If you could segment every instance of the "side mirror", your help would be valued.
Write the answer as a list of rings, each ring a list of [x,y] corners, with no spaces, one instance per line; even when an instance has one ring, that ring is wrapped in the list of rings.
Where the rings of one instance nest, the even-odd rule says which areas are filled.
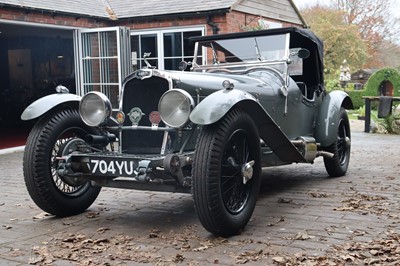
[[[310,51],[307,49],[301,48],[297,53],[298,57],[302,59],[305,59],[309,57],[310,55]]]
[[[183,61],[182,60],[179,64],[179,70],[183,71],[187,68],[188,64],[187,62]]]
[[[187,67],[192,65],[192,62],[181,61],[179,64],[179,70],[184,71],[188,68]]]

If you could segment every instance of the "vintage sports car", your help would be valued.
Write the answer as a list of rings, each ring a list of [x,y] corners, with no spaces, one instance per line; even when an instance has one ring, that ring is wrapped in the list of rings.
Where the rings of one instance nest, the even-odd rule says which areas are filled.
[[[147,67],[136,71],[127,77],[123,84],[118,106],[111,106],[108,96],[93,90],[82,97],[69,93],[64,87],[58,87],[58,93],[44,97],[30,105],[21,116],[25,120],[39,118],[27,140],[23,166],[26,185],[32,199],[43,210],[57,216],[68,216],[83,212],[94,202],[102,187],[108,187],[158,191],[192,193],[197,214],[204,228],[215,235],[227,237],[236,234],[246,226],[254,210],[260,186],[262,168],[297,163],[313,163],[317,157],[322,157],[328,174],[334,177],[344,175],[348,169],[351,143],[349,122],[346,110],[353,107],[351,99],[343,91],[326,92],[324,88],[323,69],[323,43],[309,29],[285,28],[210,36],[194,37],[195,51],[193,62],[181,62],[181,71],[164,71],[155,69],[146,61]]]

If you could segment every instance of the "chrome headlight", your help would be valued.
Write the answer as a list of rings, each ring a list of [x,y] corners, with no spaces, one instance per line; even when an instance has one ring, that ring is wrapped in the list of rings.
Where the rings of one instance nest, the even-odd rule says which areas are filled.
[[[85,124],[89,126],[97,126],[101,125],[106,122],[111,115],[112,109],[111,103],[107,96],[100,92],[92,91],[83,96],[80,102],[79,109],[80,115]]]
[[[162,121],[167,125],[174,128],[179,128],[184,126],[189,120],[189,116],[194,106],[194,101],[188,92],[180,89],[173,89],[164,93],[161,97],[159,102],[158,107]]]

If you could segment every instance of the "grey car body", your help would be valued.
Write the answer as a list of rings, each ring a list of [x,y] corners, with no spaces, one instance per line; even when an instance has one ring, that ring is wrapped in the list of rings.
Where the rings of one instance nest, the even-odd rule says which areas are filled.
[[[323,157],[329,176],[345,175],[349,164],[351,143],[349,122],[345,109],[352,109],[352,101],[343,91],[326,92],[324,88],[323,69],[323,43],[310,30],[295,28],[283,28],[212,36],[194,37],[195,51],[193,62],[181,62],[182,71],[157,70],[149,65],[132,73],[124,81],[118,106],[112,107],[107,96],[99,92],[90,92],[82,97],[61,92],[38,100],[26,109],[22,116],[25,120],[39,118],[28,139],[24,160],[25,182],[32,198],[43,210],[59,216],[66,216],[82,212],[91,205],[103,186],[132,189],[192,193],[199,218],[205,228],[216,235],[229,236],[238,233],[248,222],[254,209],[261,179],[261,168],[296,163],[313,163],[317,157]]]

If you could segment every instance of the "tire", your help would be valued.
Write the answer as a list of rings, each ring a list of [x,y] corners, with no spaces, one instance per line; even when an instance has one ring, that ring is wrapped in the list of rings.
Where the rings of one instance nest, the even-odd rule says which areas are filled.
[[[58,163],[55,158],[58,156],[65,155],[64,147],[72,141],[78,141],[83,138],[88,132],[95,133],[94,130],[86,126],[82,121],[77,111],[72,109],[64,109],[62,110],[54,111],[45,116],[38,121],[31,131],[26,144],[23,160],[23,168],[25,183],[28,191],[33,201],[44,211],[54,215],[62,217],[69,216],[81,213],[87,209],[96,199],[101,189],[100,187],[93,187],[88,180],[70,178],[66,178],[58,175],[57,170]]]
[[[345,175],[347,171],[349,163],[350,158],[351,140],[351,135],[349,121],[345,108],[341,108],[339,114],[337,135],[336,139],[334,143],[328,147],[324,148],[324,150],[333,153],[335,157],[331,158],[324,157],[324,162],[325,168],[328,173],[331,177],[337,177]]]
[[[261,159],[260,140],[257,129],[251,117],[241,109],[233,109],[218,122],[212,125],[204,126],[198,138],[195,153],[192,171],[193,181],[193,197],[196,211],[202,224],[206,230],[218,236],[226,237],[234,235],[246,226],[254,210],[258,196],[261,178]],[[251,178],[244,184],[243,167],[254,160],[254,165],[250,167],[253,172]]]

